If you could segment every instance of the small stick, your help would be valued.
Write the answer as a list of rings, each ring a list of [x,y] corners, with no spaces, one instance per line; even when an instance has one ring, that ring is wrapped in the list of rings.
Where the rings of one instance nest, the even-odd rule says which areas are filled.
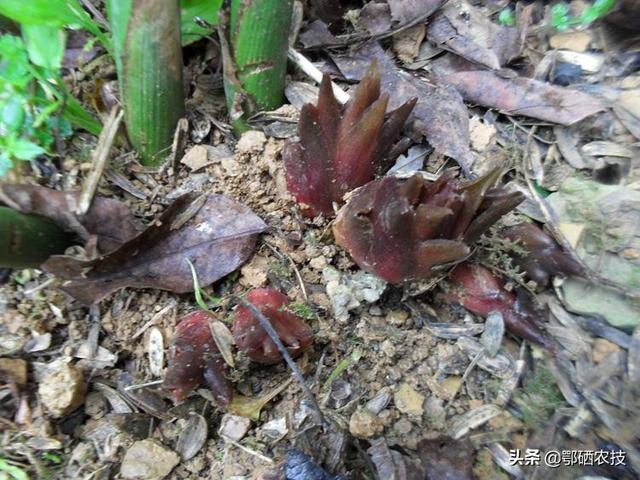
[[[96,147],[92,153],[93,170],[89,174],[85,182],[84,187],[79,197],[75,211],[77,215],[85,215],[90,208],[96,189],[108,162],[110,149],[114,141],[124,114],[124,113],[118,106],[114,106],[111,111],[98,140]]]
[[[123,391],[132,391],[142,389],[147,387],[160,385],[164,383],[164,380],[153,380],[155,381],[151,381],[143,383],[138,384],[134,384],[124,387]]]
[[[241,304],[250,310],[253,315],[257,318],[260,324],[275,344],[287,364],[291,370],[295,378],[300,385],[319,416],[321,423],[325,422],[322,412],[315,396],[306,383],[303,375],[283,344],[268,318],[254,305],[246,300],[239,297],[234,297],[235,301]]]
[[[244,451],[249,454],[257,457],[266,462],[270,464],[274,464],[274,460],[254,450],[249,448],[230,438],[222,434],[222,438],[228,443]]]
[[[288,48],[288,58],[294,63],[306,74],[317,83],[321,82],[323,76],[322,72],[318,69],[303,55],[292,48]],[[350,95],[333,82],[332,83],[333,91],[336,98],[340,103],[345,104],[350,100]]]

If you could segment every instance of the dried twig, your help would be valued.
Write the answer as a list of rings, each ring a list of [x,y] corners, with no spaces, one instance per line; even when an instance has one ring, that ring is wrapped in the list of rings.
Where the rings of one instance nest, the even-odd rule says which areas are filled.
[[[104,127],[99,137],[96,147],[92,153],[93,170],[91,171],[86,179],[83,189],[79,197],[75,211],[79,215],[85,215],[90,208],[96,189],[108,162],[110,150],[116,136],[123,117],[124,113],[118,106],[114,106],[111,111],[104,125]]]
[[[321,71],[314,66],[306,57],[292,48],[288,48],[288,58],[294,63],[306,74],[317,83],[320,83],[323,75]],[[340,103],[345,104],[350,100],[350,95],[333,82],[332,81],[332,86],[335,97]]]

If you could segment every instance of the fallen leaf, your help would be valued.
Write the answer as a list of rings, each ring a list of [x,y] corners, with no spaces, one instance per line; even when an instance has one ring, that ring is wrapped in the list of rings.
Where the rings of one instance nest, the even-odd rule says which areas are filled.
[[[66,280],[62,288],[80,302],[86,304],[96,303],[117,290],[124,287],[157,288],[179,293],[193,291],[192,277],[187,258],[195,265],[201,285],[206,286],[238,268],[253,252],[258,234],[267,228],[266,224],[247,207],[223,195],[207,195],[205,204],[195,213],[189,209],[191,205],[200,201],[200,196],[196,194],[186,194],[177,200],[155,221],[144,231],[115,251],[92,261],[84,261],[64,256],[52,256],[44,266],[46,270]],[[192,216],[178,228],[173,227],[183,221],[185,210]]]
[[[95,197],[88,212],[81,216],[75,214],[76,204],[81,192],[63,192],[44,187],[31,185],[1,184],[0,189],[0,202],[23,213],[38,214],[49,218],[66,230],[74,232],[86,243],[93,235],[97,236],[99,250],[103,253],[111,252],[138,234],[141,229],[141,225],[133,216],[126,205],[117,200],[103,197]]]
[[[623,124],[635,138],[640,139],[640,90],[631,90],[620,93],[614,105],[614,112]]]
[[[373,35],[385,33],[391,29],[391,18],[389,5],[386,3],[381,3],[369,2],[364,5],[360,11],[357,26],[365,30],[369,33]]]
[[[523,77],[505,78],[492,71],[482,70],[466,61],[449,54],[441,57],[432,63],[431,67],[436,77],[451,85],[469,102],[497,109],[508,115],[520,115],[565,125],[571,125],[606,108],[605,103],[598,98],[578,90],[556,86],[551,84]]]
[[[314,462],[312,458],[300,450],[296,449],[291,449],[288,454],[286,463],[284,468],[286,480],[342,480],[345,478],[341,476],[333,476],[329,474],[322,468]]]
[[[445,0],[387,0],[389,5],[393,21],[401,24],[405,24],[416,20],[417,19],[425,19],[441,7],[445,2]]]
[[[437,82],[429,82],[398,68],[391,57],[383,50],[377,42],[369,42],[350,54],[341,56],[335,55],[331,57],[345,77],[350,80],[359,80],[364,76],[371,62],[375,58],[381,75],[382,89],[390,94],[388,109],[396,108],[412,98],[419,99],[408,122],[415,121],[413,128],[425,137],[437,152],[455,159],[467,174],[475,158],[469,148],[469,114],[461,96],[455,89],[445,83]]]
[[[532,9],[528,6],[521,17],[518,27],[509,27],[496,24],[490,21],[484,12],[463,0],[457,0],[448,3],[442,10],[437,13],[429,24],[427,30],[427,38],[437,45],[453,52],[469,60],[496,70],[507,64],[521,54]]]
[[[260,413],[263,407],[285,389],[293,380],[289,379],[265,394],[255,398],[247,397],[238,394],[234,395],[227,407],[229,412],[258,421],[260,418]]]

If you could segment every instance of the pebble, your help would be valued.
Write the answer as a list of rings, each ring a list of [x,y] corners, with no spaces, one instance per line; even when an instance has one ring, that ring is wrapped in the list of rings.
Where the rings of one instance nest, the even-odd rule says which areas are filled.
[[[261,152],[267,140],[265,135],[262,131],[252,130],[243,133],[236,146],[236,153],[249,155]]]
[[[147,479],[161,479],[167,476],[171,471],[180,461],[179,455],[155,440],[145,439],[147,440],[135,441],[127,451],[122,462],[120,473],[123,478],[128,479],[138,479],[142,480]]]
[[[394,395],[394,401],[395,405],[400,412],[412,416],[421,416],[423,413],[423,405],[425,397],[414,389],[413,387],[406,383],[403,383]]]
[[[83,402],[85,397],[86,387],[83,374],[81,370],[63,359],[59,359],[48,365],[47,374],[41,379],[38,389],[38,394],[41,401],[46,410],[53,416],[59,418],[64,416],[80,406]]]
[[[251,420],[245,417],[229,414],[225,414],[222,418],[221,425],[218,432],[220,435],[236,442],[242,439],[248,431],[251,425]]]
[[[366,409],[357,409],[351,416],[349,423],[349,429],[351,434],[355,437],[362,439],[368,439],[381,434],[384,428],[382,423],[379,418]]]

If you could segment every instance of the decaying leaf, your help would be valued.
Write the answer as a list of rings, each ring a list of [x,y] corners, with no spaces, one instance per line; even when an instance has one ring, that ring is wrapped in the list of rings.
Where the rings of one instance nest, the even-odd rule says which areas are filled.
[[[292,380],[290,379],[284,382],[270,391],[258,397],[252,398],[243,396],[238,394],[234,395],[231,401],[228,405],[228,411],[236,415],[250,418],[256,421],[260,419],[260,414],[263,407],[285,389],[290,384]]]
[[[426,18],[441,7],[446,2],[443,0],[388,0],[389,7],[391,12],[392,19],[400,24],[404,24],[415,20],[418,18]]]
[[[303,208],[303,213],[311,217],[321,214],[329,216],[333,214],[333,202],[340,202],[346,193],[372,180],[376,173],[382,173],[391,166],[386,156],[402,129],[407,118],[415,103],[415,99],[408,101],[385,117],[389,94],[380,94],[380,76],[375,65],[357,87],[353,100],[344,109],[334,96],[329,75],[325,75],[321,83],[317,106],[308,103],[302,108],[299,124],[299,140],[288,142],[283,153],[288,189]]]
[[[76,233],[82,241],[87,242],[91,236],[96,235],[100,252],[108,253],[116,249],[137,235],[142,228],[141,224],[134,218],[126,205],[117,200],[98,196],[94,198],[90,208],[85,215],[79,216],[75,214],[76,205],[81,192],[63,192],[44,187],[31,185],[1,184],[0,189],[0,204],[4,204],[23,213],[38,214],[49,218],[66,230]]]
[[[386,438],[378,438],[371,441],[371,445],[367,452],[370,457],[371,461],[375,466],[377,475],[379,479],[402,480],[416,480],[419,478],[431,478],[424,476],[422,469],[415,465],[409,457],[402,455],[399,451],[389,448]]]
[[[182,401],[190,391],[202,384],[206,384],[211,390],[216,401],[223,405],[228,405],[233,396],[233,388],[231,383],[225,376],[226,366],[212,336],[210,324],[211,313],[203,311],[198,311],[185,316],[177,326],[172,341],[168,368],[164,380],[164,385],[173,391],[176,401]]]
[[[450,54],[441,57],[432,63],[432,71],[443,81],[453,86],[467,102],[494,108],[508,115],[520,115],[565,125],[571,125],[606,108],[606,104],[599,98],[579,90],[552,85],[548,83],[524,77],[506,78],[492,71],[486,70],[479,70],[477,66]]]
[[[196,213],[189,207],[201,198],[196,194],[186,194],[177,200],[155,221],[143,232],[113,252],[92,261],[83,261],[65,256],[51,257],[44,267],[47,271],[67,280],[62,288],[83,304],[91,304],[99,301],[122,287],[158,288],[180,293],[192,291],[193,285],[188,259],[194,264],[201,284],[206,286],[235,270],[252,254],[259,233],[266,229],[266,224],[247,207],[223,195],[206,195],[206,201]],[[187,211],[189,218],[184,218]]]
[[[542,287],[546,286],[552,276],[559,275],[569,276],[582,274],[582,268],[575,260],[562,250],[555,240],[535,225],[531,223],[524,223],[509,228],[503,231],[502,235],[510,240],[518,243],[525,252],[511,252],[515,263],[525,271],[528,277]]]
[[[388,53],[383,50],[377,42],[368,42],[349,55],[333,55],[332,58],[345,77],[350,80],[358,80],[363,78],[372,59],[376,59],[380,72],[383,89],[389,93],[389,108],[395,108],[412,98],[418,99],[410,120],[413,129],[424,136],[437,152],[455,159],[467,174],[470,170],[474,160],[469,145],[469,113],[458,91],[444,82],[433,81],[428,83],[397,67]]]
[[[469,60],[497,70],[519,55],[524,44],[531,8],[527,8],[528,14],[522,20],[518,28],[499,25],[492,22],[484,12],[463,0],[456,0],[447,3],[434,17],[428,26],[427,33],[429,39],[436,44]]]
[[[520,192],[510,193],[499,187],[494,187],[500,175],[500,171],[496,169],[480,179],[465,185],[456,180],[454,171],[448,170],[434,182],[427,181],[417,173],[405,180],[395,177],[385,177],[370,183],[356,191],[339,213],[333,228],[336,242],[348,251],[360,267],[392,283],[426,279],[434,275],[434,267],[463,259],[471,252],[468,244],[476,240],[503,215],[518,205],[522,199]]]
[[[345,478],[339,475],[337,476],[330,475],[322,468],[315,463],[312,458],[300,450],[296,449],[291,449],[288,454],[284,470],[286,480],[342,480]]]
[[[253,290],[247,294],[246,300],[254,305],[270,322],[290,354],[294,357],[298,355],[313,342],[313,335],[311,330],[302,319],[287,309],[290,300],[278,290],[263,288]],[[279,362],[283,357],[272,340],[261,326],[258,320],[248,308],[239,305],[236,310],[232,329],[236,344],[239,350],[244,352],[249,358],[258,363],[271,364]]]
[[[553,353],[556,345],[543,333],[539,326],[539,315],[513,293],[503,289],[504,282],[493,275],[490,270],[480,265],[465,262],[456,266],[451,273],[452,288],[447,292],[450,300],[459,303],[472,312],[486,318],[491,312],[496,311],[501,313],[507,330],[516,335],[542,346]]]

